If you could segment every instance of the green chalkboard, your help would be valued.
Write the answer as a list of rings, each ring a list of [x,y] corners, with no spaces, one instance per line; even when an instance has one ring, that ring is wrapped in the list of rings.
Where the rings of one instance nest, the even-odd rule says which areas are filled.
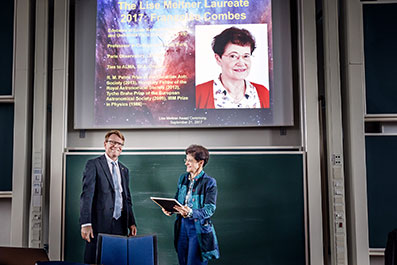
[[[366,93],[366,112],[369,114],[393,114],[397,113],[397,90],[396,86],[397,82],[397,67],[396,63],[397,59],[397,3],[379,4],[371,4],[363,4],[364,34],[365,73]]]
[[[216,179],[218,187],[218,197],[216,213],[213,218],[220,246],[221,258],[210,264],[240,265],[245,264],[305,265],[305,240],[303,174],[303,154],[298,152],[288,154],[284,153],[273,153],[253,154],[241,152],[237,154],[223,152],[222,154],[211,153],[210,161],[204,170]],[[158,206],[151,202],[149,196],[175,196],[177,178],[185,169],[183,160],[184,153],[168,153],[124,154],[119,158],[130,170],[132,179],[130,185],[139,234],[158,234],[159,265],[178,265],[173,243],[173,227],[174,217],[168,217],[163,214]],[[84,244],[80,236],[79,219],[79,198],[81,190],[82,171],[87,160],[96,157],[93,153],[85,154],[71,153],[66,155],[65,225],[64,258],[68,261],[82,262]]]
[[[397,173],[396,169],[397,155],[397,136],[366,136],[366,159],[367,181],[368,220],[369,232],[369,248],[385,248],[387,240],[388,233],[397,227],[397,213],[396,209],[397,201]]]
[[[10,103],[2,103],[0,106],[0,146],[2,147],[2,151],[0,153],[0,166],[1,170],[0,179],[0,191],[12,191],[12,178],[13,156],[13,143],[14,121],[14,104]]]

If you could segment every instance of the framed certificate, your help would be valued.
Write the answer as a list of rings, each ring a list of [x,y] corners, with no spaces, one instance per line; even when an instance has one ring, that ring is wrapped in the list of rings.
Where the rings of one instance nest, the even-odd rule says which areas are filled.
[[[182,206],[176,199],[172,198],[151,197],[150,197],[151,200],[167,211],[172,213],[177,211],[174,208],[174,206],[178,206],[182,207]]]

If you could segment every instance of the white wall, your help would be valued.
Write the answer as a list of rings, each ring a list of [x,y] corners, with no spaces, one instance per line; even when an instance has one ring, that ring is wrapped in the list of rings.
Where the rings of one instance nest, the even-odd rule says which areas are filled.
[[[287,135],[280,135],[280,128],[248,128],[244,129],[230,128],[226,129],[177,129],[137,130],[122,130],[126,138],[126,148],[144,149],[149,148],[174,148],[183,149],[193,143],[201,144],[208,148],[215,147],[247,147],[270,146],[300,146],[301,138],[299,130],[295,128],[287,129]],[[69,131],[67,140],[67,147],[72,148],[79,148],[90,147],[103,148],[104,136],[107,130],[95,131],[85,131],[85,138],[80,138],[80,131]]]

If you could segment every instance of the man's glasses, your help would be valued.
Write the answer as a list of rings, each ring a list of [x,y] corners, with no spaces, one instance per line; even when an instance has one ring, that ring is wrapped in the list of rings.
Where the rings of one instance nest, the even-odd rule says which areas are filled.
[[[222,55],[228,58],[230,60],[234,62],[240,60],[240,58],[244,61],[249,61],[251,59],[252,55],[247,53],[248,54],[245,54],[241,55],[236,53],[232,53],[227,55]]]
[[[184,159],[185,164],[186,162],[191,163],[196,162],[192,159]]]
[[[124,146],[124,144],[116,141],[111,140],[107,140],[108,143],[115,146],[122,146],[120,147]]]

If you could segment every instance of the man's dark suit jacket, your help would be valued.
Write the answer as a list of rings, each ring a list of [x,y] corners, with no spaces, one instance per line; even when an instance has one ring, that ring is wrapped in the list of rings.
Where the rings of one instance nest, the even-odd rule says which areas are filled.
[[[80,200],[80,225],[90,223],[92,224],[94,235],[100,233],[110,233],[113,215],[115,193],[112,175],[109,169],[105,155],[104,155],[88,161],[85,168],[83,176],[83,189]],[[126,213],[128,229],[131,225],[135,225],[134,215],[132,209],[132,204],[129,186],[129,171],[124,165],[119,162],[118,163],[120,170],[122,188],[123,188],[122,196],[123,200],[123,209]]]

